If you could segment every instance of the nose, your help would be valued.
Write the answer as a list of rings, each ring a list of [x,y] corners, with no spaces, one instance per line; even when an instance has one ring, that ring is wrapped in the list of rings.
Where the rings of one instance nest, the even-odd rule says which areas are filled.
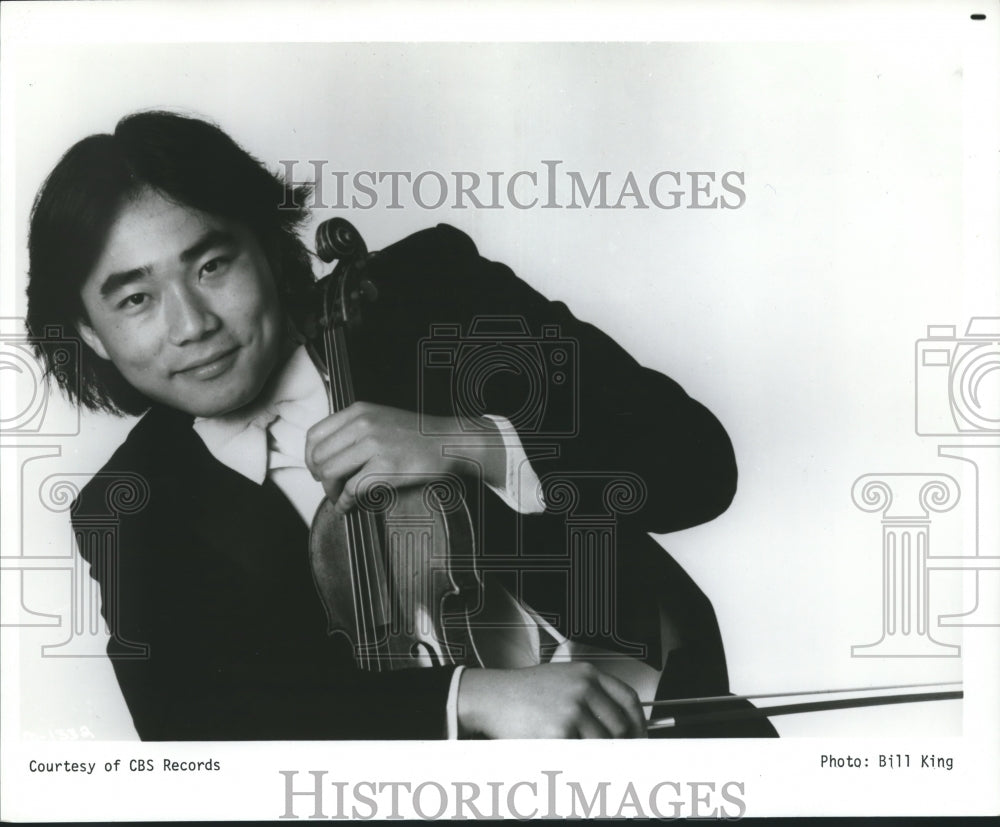
[[[221,319],[213,310],[206,298],[194,287],[182,283],[172,286],[165,298],[166,318],[171,344],[180,345],[199,340],[217,331],[221,326]]]

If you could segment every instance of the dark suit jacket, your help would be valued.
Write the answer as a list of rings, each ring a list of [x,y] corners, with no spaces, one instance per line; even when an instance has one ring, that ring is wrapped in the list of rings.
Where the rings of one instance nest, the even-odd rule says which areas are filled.
[[[609,648],[637,652],[655,665],[668,660],[663,695],[726,692],[728,678],[712,606],[693,582],[648,534],[678,530],[710,520],[726,509],[735,493],[736,469],[730,441],[716,418],[667,377],[642,367],[601,331],[576,319],[562,303],[548,301],[502,265],[482,259],[469,237],[444,224],[406,238],[370,259],[369,275],[380,293],[350,345],[358,398],[406,409],[450,414],[474,385],[487,411],[512,418],[546,492],[547,514],[520,516],[484,487],[468,486],[481,553],[488,559],[517,557],[517,566],[492,574],[563,631]],[[280,490],[269,481],[260,487],[215,460],[191,428],[191,416],[156,407],[142,418],[99,475],[83,491],[72,513],[82,551],[102,589],[103,610],[113,634],[108,650],[137,730],[143,739],[441,738],[452,668],[409,669],[385,674],[359,672],[343,639],[329,636],[306,556],[308,529]],[[115,547],[84,542],[89,516],[106,511],[109,481],[120,472],[138,473],[149,483],[150,499],[143,509],[119,517]],[[571,563],[593,532],[611,541],[595,583],[610,590],[603,623],[578,622],[580,601]],[[533,385],[526,371],[484,369],[479,378],[457,375],[484,354],[525,356],[539,368]],[[669,656],[659,648],[659,608],[666,607],[682,642]],[[482,335],[484,316],[511,331],[510,316],[527,331],[509,338]],[[429,347],[456,354],[451,364],[425,364]],[[613,481],[625,482],[632,495],[616,500]],[[132,657],[138,643],[148,645],[148,657]],[[549,359],[557,341],[564,343],[559,359]],[[435,327],[457,324],[461,337]]]

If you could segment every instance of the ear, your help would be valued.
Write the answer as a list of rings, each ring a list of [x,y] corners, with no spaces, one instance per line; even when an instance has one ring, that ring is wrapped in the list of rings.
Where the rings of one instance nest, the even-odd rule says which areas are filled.
[[[76,326],[78,332],[86,344],[94,350],[98,356],[106,360],[110,360],[110,356],[98,335],[89,324],[83,321],[77,321]]]

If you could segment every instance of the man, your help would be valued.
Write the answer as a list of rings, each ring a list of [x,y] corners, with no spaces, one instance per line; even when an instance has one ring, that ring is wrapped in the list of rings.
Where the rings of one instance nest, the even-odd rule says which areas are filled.
[[[580,652],[626,651],[660,674],[660,697],[724,693],[727,687],[721,644],[710,603],[647,533],[678,530],[713,518],[726,509],[735,491],[736,471],[730,441],[716,419],[668,378],[640,366],[606,336],[535,292],[505,267],[480,258],[468,237],[446,225],[418,233],[379,253],[368,273],[378,295],[349,344],[358,403],[329,415],[319,371],[309,360],[296,324],[313,302],[311,261],[296,232],[305,217],[301,192],[284,185],[214,125],[168,113],[148,112],[124,118],[112,135],[93,135],[70,148],[39,192],[31,218],[28,326],[37,334],[54,325],[77,331],[85,344],[79,374],[53,371],[65,389],[87,408],[144,416],[74,506],[75,524],[103,508],[108,482],[121,473],[140,474],[151,488],[148,506],[121,519],[116,555],[81,547],[102,590],[103,610],[112,632],[109,654],[138,732],[143,739],[306,739],[396,737],[620,737],[642,735],[646,723],[634,689],[607,670],[576,661]],[[341,515],[356,509],[362,481],[373,474],[403,488],[440,476],[464,479],[489,586],[515,606],[530,653],[522,668],[466,668],[443,665],[383,672],[358,669],[345,636],[328,634],[306,553],[311,517],[325,497]],[[555,332],[567,342],[568,371],[542,371],[540,390],[507,365],[481,376],[472,413],[454,382],[435,387],[417,360],[442,323],[470,338],[483,320],[517,320],[538,354]],[[622,480],[632,484],[632,499],[617,510],[613,548],[596,583],[609,591],[611,628],[571,622],[570,613],[598,598],[573,594],[566,486],[573,490],[574,509],[607,514]],[[134,643],[148,647],[148,657],[127,657]]]

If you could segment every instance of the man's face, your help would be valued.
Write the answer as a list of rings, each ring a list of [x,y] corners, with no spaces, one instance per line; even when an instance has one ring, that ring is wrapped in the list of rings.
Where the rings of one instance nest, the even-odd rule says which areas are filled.
[[[128,382],[152,400],[197,416],[213,416],[231,412],[254,401],[279,360],[286,330],[271,269],[259,243],[243,225],[171,202],[149,188],[124,205],[113,224],[100,257],[80,289],[87,320],[78,325],[81,335],[100,357],[111,360]]]

